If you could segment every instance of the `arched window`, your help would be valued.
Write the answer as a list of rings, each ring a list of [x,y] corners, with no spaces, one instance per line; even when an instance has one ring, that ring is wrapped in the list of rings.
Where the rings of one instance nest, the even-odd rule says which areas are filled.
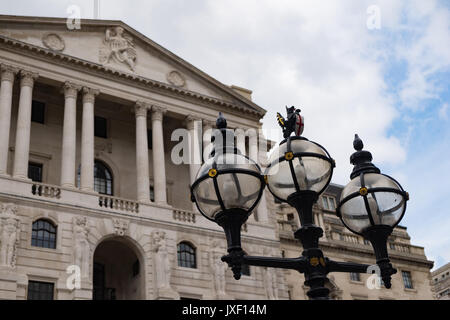
[[[113,195],[113,177],[110,169],[101,161],[95,160],[94,167],[94,189],[97,193],[108,195]],[[77,185],[80,186],[81,165],[78,169],[77,181]]]
[[[250,276],[250,269],[249,265],[243,264],[242,263],[241,270],[241,275]],[[246,251],[245,253],[244,251],[244,255],[247,255]]]
[[[182,242],[178,244],[177,249],[178,262],[178,266],[190,268],[196,268],[196,250],[190,243],[186,242]]]
[[[40,219],[33,222],[32,229],[32,238],[31,245],[33,246],[47,248],[56,249],[56,226],[48,220]]]

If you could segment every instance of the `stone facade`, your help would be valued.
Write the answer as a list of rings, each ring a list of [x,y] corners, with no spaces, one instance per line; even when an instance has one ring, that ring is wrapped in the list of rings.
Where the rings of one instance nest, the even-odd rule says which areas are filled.
[[[54,299],[84,299],[101,298],[130,299],[266,299],[268,294],[287,300],[287,288],[282,273],[272,271],[270,277],[278,284],[267,289],[267,273],[259,268],[250,267],[250,274],[237,281],[223,262],[217,261],[226,251],[225,237],[222,229],[201,216],[191,202],[189,189],[200,164],[173,163],[171,154],[178,140],[172,141],[171,136],[175,129],[184,128],[190,132],[192,154],[201,153],[209,147],[208,129],[212,128],[219,111],[225,113],[230,128],[258,129],[265,111],[251,101],[249,91],[245,95],[215,80],[119,21],[81,20],[81,29],[67,30],[65,19],[0,16],[0,53],[1,75],[0,106],[0,249],[0,299],[28,299],[35,294],[36,286],[47,285]],[[280,254],[275,223],[270,223],[266,206],[260,206],[246,224],[243,233],[243,246],[248,254],[260,255],[266,247]],[[100,194],[94,174],[96,160],[108,168],[112,177],[107,194]],[[188,242],[195,251],[195,268],[178,266],[177,246],[182,242]],[[42,221],[55,228],[53,243],[47,239],[35,240],[42,227],[37,222]],[[44,105],[44,118],[42,122],[31,121],[36,101]],[[103,138],[95,134],[96,117],[106,118],[106,133]],[[41,181],[32,181],[29,177],[29,163],[39,164]],[[243,144],[251,156],[258,158],[259,149]],[[204,138],[193,139],[197,131],[205,132]],[[79,270],[79,279],[73,278],[73,270]]]
[[[435,299],[442,300],[450,300],[450,263],[447,264],[439,268],[431,273],[432,280],[432,289]]]
[[[388,240],[388,250],[392,265],[397,269],[397,273],[392,277],[392,289],[386,289],[382,285],[380,289],[373,288],[375,283],[370,280],[370,274],[351,275],[347,273],[331,273],[327,276],[331,282],[326,285],[330,290],[330,294],[333,299],[356,300],[433,299],[430,284],[430,271],[434,263],[426,258],[423,247],[412,245],[405,227],[398,226]],[[324,230],[324,234],[319,243],[325,256],[333,260],[345,262],[354,262],[372,265],[375,261],[371,244],[359,236],[346,229],[337,216],[335,210],[343,187],[335,184],[330,184],[314,206],[313,211],[315,224],[319,226]],[[271,210],[276,212],[279,235],[283,257],[298,257],[302,250],[301,245],[293,236],[293,232],[300,226],[297,215],[290,206],[271,201]],[[304,276],[295,271],[285,271],[287,280],[290,299],[307,299],[307,288],[303,285]],[[403,272],[410,275],[412,284],[411,289],[404,285]]]

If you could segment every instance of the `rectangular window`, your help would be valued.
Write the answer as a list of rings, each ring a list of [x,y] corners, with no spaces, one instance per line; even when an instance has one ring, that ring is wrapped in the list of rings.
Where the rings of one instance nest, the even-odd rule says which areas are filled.
[[[43,124],[44,123],[45,111],[45,103],[34,100],[32,102],[32,110],[31,121]]]
[[[42,168],[43,168],[42,164],[35,163],[31,162],[29,162],[28,167],[28,178],[35,182],[42,182]]]
[[[153,149],[152,148],[152,130],[147,130],[148,147],[149,150]]]
[[[150,186],[150,199],[153,203],[155,201],[154,192],[154,186]]]
[[[358,273],[351,272],[350,275],[350,280],[359,282],[361,281],[360,276],[360,274]]]
[[[52,283],[33,281],[29,281],[28,286],[28,290],[27,299],[30,300],[53,300],[54,298],[54,284]]]
[[[402,276],[404,284],[404,287],[408,289],[413,289],[412,279],[411,277],[411,273],[408,271],[402,271]]]
[[[329,207],[331,211],[335,211],[335,202],[333,197],[327,197],[329,203]]]
[[[328,202],[326,197],[324,196],[323,195],[322,200],[323,208],[327,210],[329,210]]]
[[[391,242],[389,244],[390,249],[395,250],[395,244]]]
[[[98,137],[103,138],[107,138],[107,119],[106,119],[102,117],[95,116],[94,125],[95,136]]]

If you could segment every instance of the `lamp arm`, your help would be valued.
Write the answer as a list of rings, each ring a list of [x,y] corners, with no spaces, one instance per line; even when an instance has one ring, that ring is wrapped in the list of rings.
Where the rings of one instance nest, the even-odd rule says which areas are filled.
[[[252,256],[244,255],[242,251],[231,251],[229,254],[222,257],[221,260],[225,262],[232,268],[235,279],[238,280],[240,277],[241,265],[249,265],[256,266],[277,268],[290,269],[296,270],[302,273],[304,272],[306,267],[307,261],[304,257],[294,258],[267,257],[257,256]]]
[[[306,265],[306,261],[305,257],[291,258],[270,257],[254,256],[249,256],[245,255],[243,258],[243,264],[255,266],[268,267],[276,268],[291,269],[296,270],[301,273],[303,273]]]
[[[326,264],[328,267],[329,272],[346,272],[351,273],[349,272],[360,273],[366,273],[370,265],[356,263],[350,262],[340,262],[327,259],[326,260]]]

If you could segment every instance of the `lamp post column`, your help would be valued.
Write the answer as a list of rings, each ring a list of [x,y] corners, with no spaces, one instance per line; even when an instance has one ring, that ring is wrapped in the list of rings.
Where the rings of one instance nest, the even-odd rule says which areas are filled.
[[[1,175],[6,175],[7,173],[8,152],[9,144],[10,125],[11,123],[11,110],[12,102],[13,86],[14,82],[18,69],[4,64],[0,64],[1,74],[0,104],[0,174]]]
[[[155,203],[162,205],[167,205],[166,182],[165,157],[164,151],[163,128],[162,124],[163,116],[167,109],[157,106],[153,105],[152,108],[152,129],[153,163],[154,186],[155,190]]]
[[[30,144],[31,119],[33,86],[35,81],[38,77],[37,73],[22,70],[20,73],[21,80],[20,85],[21,89],[20,92],[19,107],[16,132],[16,139],[14,164],[13,177],[21,179],[27,179],[28,173],[29,150]]]

